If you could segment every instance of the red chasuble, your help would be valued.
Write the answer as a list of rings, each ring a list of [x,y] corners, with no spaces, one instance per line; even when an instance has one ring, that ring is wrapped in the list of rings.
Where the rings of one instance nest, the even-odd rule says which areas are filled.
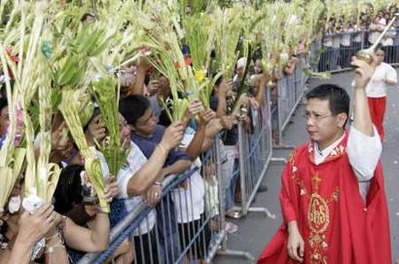
[[[299,230],[305,242],[305,254],[303,263],[322,264],[392,264],[390,242],[389,221],[381,163],[378,164],[367,195],[367,201],[365,205],[359,192],[358,180],[350,164],[345,150],[348,137],[347,134],[342,141],[321,164],[315,166],[313,143],[301,146],[293,152],[282,176],[282,188],[280,194],[280,199],[283,216],[285,221],[261,254],[257,264],[279,264],[298,263],[289,257],[287,248],[288,232],[286,223],[297,220]]]

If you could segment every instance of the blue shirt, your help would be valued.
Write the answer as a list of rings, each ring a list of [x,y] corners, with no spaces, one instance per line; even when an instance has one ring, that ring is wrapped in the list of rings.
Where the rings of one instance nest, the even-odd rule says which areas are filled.
[[[165,131],[165,127],[160,125],[157,125],[154,134],[150,137],[144,137],[140,135],[133,133],[131,137],[132,141],[138,146],[145,156],[149,159],[154,151],[156,146],[161,142],[162,138],[163,135]],[[175,163],[176,161],[181,160],[190,160],[190,158],[183,152],[179,150],[173,149],[169,152],[169,153],[165,163],[164,166],[169,166]]]

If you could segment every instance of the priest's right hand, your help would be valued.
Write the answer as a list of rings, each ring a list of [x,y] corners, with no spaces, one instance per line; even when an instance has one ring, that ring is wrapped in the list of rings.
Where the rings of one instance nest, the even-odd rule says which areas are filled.
[[[300,262],[303,262],[304,250],[304,241],[299,231],[296,221],[292,221],[288,223],[288,235],[289,233],[287,247],[289,256],[293,259]]]
[[[352,59],[351,65],[354,67],[354,88],[357,89],[365,89],[373,75],[375,68],[375,57],[373,54],[374,61],[370,64],[363,60],[359,59],[354,56]]]

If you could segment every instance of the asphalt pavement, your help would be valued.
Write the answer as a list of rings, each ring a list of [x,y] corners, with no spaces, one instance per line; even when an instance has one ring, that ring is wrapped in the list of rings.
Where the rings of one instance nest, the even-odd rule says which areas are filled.
[[[282,221],[282,217],[278,198],[279,194],[281,173],[284,165],[282,162],[272,161],[263,182],[268,188],[268,192],[258,193],[252,206],[259,207],[265,207],[273,214],[275,214],[275,219],[267,218],[264,213],[252,212],[240,219],[227,219],[238,226],[238,230],[234,233],[228,235],[228,249],[232,250],[248,252],[256,259],[264,247],[276,232]],[[398,239],[399,233],[399,87],[394,87],[388,91],[387,108],[385,122],[385,128],[386,138],[383,145],[382,161],[384,170],[385,184],[390,218],[392,253],[394,258],[399,260],[399,243]],[[308,139],[305,129],[305,125],[303,116],[304,110],[304,105],[300,103],[292,118],[290,123],[286,128],[283,134],[282,141],[284,145],[296,146]],[[352,79],[352,72],[336,73],[327,82],[337,84],[347,89],[351,95],[353,90],[350,86]],[[255,263],[255,261],[246,259],[242,257],[235,257],[222,255],[218,255],[212,262],[218,264],[244,264]],[[287,158],[291,149],[273,149],[273,157],[280,158]],[[327,81],[314,79],[310,79],[308,85],[309,89]]]

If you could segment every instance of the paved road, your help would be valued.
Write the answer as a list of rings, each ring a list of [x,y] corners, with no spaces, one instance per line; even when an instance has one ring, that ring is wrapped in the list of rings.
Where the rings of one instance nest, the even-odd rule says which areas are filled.
[[[228,249],[246,251],[250,253],[256,258],[259,254],[265,245],[275,233],[282,220],[278,198],[278,194],[280,189],[280,177],[283,167],[283,163],[272,162],[265,177],[264,182],[269,188],[268,192],[258,194],[254,205],[268,208],[274,214],[276,214],[276,219],[266,218],[264,214],[258,213],[250,213],[244,218],[230,221],[238,225],[240,229],[235,233],[228,236]],[[390,90],[388,94],[387,113],[385,122],[386,138],[383,147],[382,161],[384,169],[385,181],[389,210],[390,219],[393,255],[395,259],[399,259],[399,243],[398,239],[399,233],[399,126],[399,89],[395,88]],[[304,106],[300,104],[292,119],[292,123],[288,125],[283,135],[283,143],[289,145],[297,145],[306,140],[307,136],[305,130],[303,116]],[[247,264],[255,262],[243,258],[226,256],[217,256],[213,262],[217,264]],[[343,87],[349,87],[351,82],[351,73],[348,72],[334,75],[330,82],[337,84]],[[274,157],[287,157],[289,154],[289,150],[274,149],[273,154]],[[314,87],[321,82],[318,80],[310,80],[309,87]],[[347,90],[351,93],[351,89]]]

